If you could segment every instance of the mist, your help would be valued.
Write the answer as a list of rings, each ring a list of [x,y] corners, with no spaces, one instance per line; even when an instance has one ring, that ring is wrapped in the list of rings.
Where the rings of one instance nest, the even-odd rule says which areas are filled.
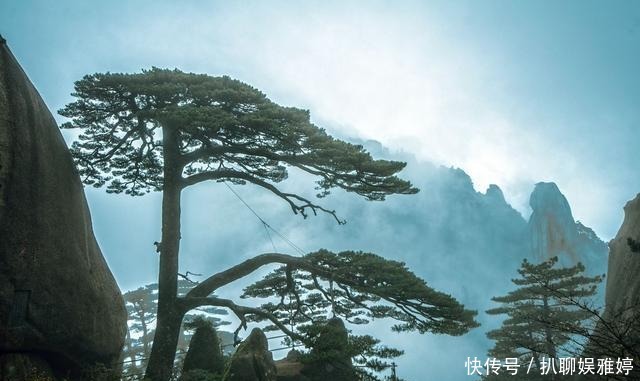
[[[554,181],[570,202],[574,217],[593,229],[604,242],[613,237],[622,220],[622,206],[640,190],[638,142],[640,137],[640,75],[640,7],[622,2],[603,7],[594,2],[466,2],[366,2],[308,2],[300,5],[287,2],[113,2],[89,5],[79,1],[51,2],[10,0],[1,4],[0,31],[53,112],[72,100],[73,81],[93,72],[136,72],[153,66],[235,77],[261,90],[279,104],[309,109],[313,122],[338,137],[365,144],[375,157],[407,161],[403,175],[421,190],[417,195],[389,197],[385,202],[370,202],[338,190],[320,202],[348,221],[344,227],[322,214],[304,219],[266,191],[244,185],[233,188],[270,225],[305,252],[319,249],[368,251],[404,262],[431,286],[453,296],[478,314],[479,327],[463,337],[391,334],[385,321],[373,325],[385,343],[407,350],[399,362],[399,375],[408,378],[463,379],[466,356],[484,356],[491,344],[484,333],[500,323],[483,312],[492,306],[490,298],[508,292],[520,261],[529,255],[529,195],[539,181]],[[211,274],[262,252],[278,251],[296,254],[296,250],[274,232],[267,234],[261,221],[222,183],[209,183],[184,192],[181,271]],[[86,188],[96,237],[122,291],[158,281],[158,256],[152,243],[160,239],[160,193],[134,198]],[[282,187],[312,197],[316,194],[309,176],[293,171]],[[237,297],[243,284],[220,291],[222,295]],[[64,131],[69,145],[75,134]]]

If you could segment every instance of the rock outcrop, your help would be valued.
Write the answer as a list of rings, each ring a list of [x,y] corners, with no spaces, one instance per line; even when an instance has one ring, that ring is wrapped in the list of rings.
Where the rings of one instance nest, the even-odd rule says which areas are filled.
[[[622,225],[615,238],[609,243],[610,251],[608,266],[608,271],[606,285],[606,306],[608,315],[616,312],[614,311],[622,311],[634,307],[640,308],[640,253],[632,252],[631,248],[628,242],[629,238],[636,241],[640,241],[640,193],[635,199],[627,203],[624,209],[625,213],[625,217]]]
[[[118,360],[125,336],[126,314],[121,294],[96,242],[82,185],[62,136],[49,110],[3,41],[0,47],[0,369],[14,371],[25,364],[72,379],[80,379],[82,373],[101,364],[108,367]]]
[[[539,262],[554,256],[562,258],[568,257],[574,262],[578,261],[575,245],[577,233],[571,209],[565,197],[554,183],[537,183],[530,197],[530,205],[532,209],[532,214],[529,221],[532,255]]]
[[[599,239],[591,229],[574,220],[568,201],[560,191],[555,183],[546,183],[542,182],[537,184],[530,197],[530,205],[533,211],[528,223],[531,248],[531,259],[535,262],[541,262],[551,257],[558,256],[560,265],[570,266],[580,262],[584,264],[589,274],[601,274],[605,272],[607,257],[607,245]]]
[[[189,348],[184,360],[183,369],[183,375],[191,371],[202,371],[214,374],[223,375],[225,368],[225,364],[218,336],[213,324],[203,319],[197,319],[190,325],[197,327],[189,343]]]
[[[623,223],[616,236],[610,243],[609,265],[606,280],[605,310],[603,316],[591,337],[584,356],[594,357],[633,358],[633,369],[626,379],[635,380],[640,380],[640,252],[634,252],[628,239],[640,241],[640,193],[635,199],[627,203],[624,209],[625,215]]]
[[[271,352],[268,349],[268,342],[266,337],[262,330],[254,328],[249,335],[238,348],[231,360],[225,381],[276,381],[276,369]]]
[[[302,374],[305,365],[301,361],[301,353],[295,350],[291,350],[284,359],[279,360],[275,362],[277,373],[277,381],[311,381],[309,378]]]
[[[321,381],[325,380],[340,381],[352,381],[357,379],[357,375],[351,363],[351,355],[347,352],[348,340],[348,333],[342,320],[338,318],[332,318],[322,327],[310,353],[306,355],[304,361],[298,352],[294,350],[289,353],[285,359],[274,362],[271,353],[268,349],[267,338],[260,329],[255,328],[239,347],[237,352],[233,355],[225,381]]]
[[[277,369],[278,381],[321,381],[325,380],[340,381],[350,381],[358,379],[358,375],[351,361],[352,354],[349,348],[348,332],[342,320],[338,318],[332,318],[327,321],[325,325],[320,327],[317,338],[313,342],[311,351],[303,356],[293,349],[285,359],[280,360],[275,363]]]

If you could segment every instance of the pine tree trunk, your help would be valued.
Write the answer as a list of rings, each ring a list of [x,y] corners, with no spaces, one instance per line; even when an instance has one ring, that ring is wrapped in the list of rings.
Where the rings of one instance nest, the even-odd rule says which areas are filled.
[[[172,374],[174,361],[183,314],[182,310],[177,305],[177,289],[178,259],[180,240],[180,205],[182,168],[179,164],[179,152],[177,134],[175,129],[163,127],[164,175],[162,213],[162,234],[159,270],[157,324],[151,353],[146,371],[145,378],[152,381],[168,381]]]
[[[125,340],[126,346],[126,350],[124,350],[122,355],[122,359],[123,365],[126,358],[129,358],[129,364],[130,373],[137,373],[137,366],[136,362],[137,360],[135,351],[132,345],[132,340],[130,334],[129,327],[127,327]]]
[[[150,340],[148,328],[146,322],[146,316],[144,308],[142,304],[143,303],[140,303],[133,305],[138,307],[138,313],[141,318],[140,319],[142,330],[143,357],[148,358],[150,353],[149,348],[150,350]]]
[[[555,345],[553,338],[553,334],[550,327],[551,322],[550,321],[551,317],[549,303],[547,296],[543,296],[543,318],[545,321],[545,336],[546,348],[548,355],[552,358],[556,358],[557,356]]]
[[[545,321],[545,338],[548,355],[550,356],[550,359],[554,359],[554,362],[557,358],[557,353],[554,341],[553,340],[553,334],[551,330],[549,325],[551,324],[550,319],[550,310],[548,297],[544,295],[543,300],[543,314]],[[553,381],[557,378],[551,371],[549,374],[549,379]]]
[[[177,333],[181,325],[182,315],[170,312],[162,315],[158,312],[158,326],[155,332],[154,342],[152,348],[151,354],[145,375],[145,379],[156,381],[168,381],[171,377],[173,373],[173,366],[178,340]]]

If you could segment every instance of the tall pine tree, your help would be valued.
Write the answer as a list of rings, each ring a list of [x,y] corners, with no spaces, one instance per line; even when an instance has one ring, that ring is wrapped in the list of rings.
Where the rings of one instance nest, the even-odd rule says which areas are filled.
[[[491,315],[507,315],[501,327],[487,333],[488,338],[495,340],[495,345],[489,352],[489,356],[502,361],[508,358],[517,358],[520,365],[518,379],[538,379],[546,364],[550,364],[552,358],[557,367],[559,357],[574,356],[581,345],[575,341],[580,339],[589,328],[593,315],[577,306],[588,302],[588,298],[595,295],[598,284],[602,281],[603,276],[590,277],[583,275],[585,267],[579,263],[573,267],[561,268],[556,267],[559,258],[554,257],[539,264],[533,264],[525,260],[518,271],[520,277],[511,281],[518,287],[504,296],[491,298],[494,302],[501,303],[500,307],[485,311]],[[498,375],[492,374],[488,379],[514,378],[501,368]],[[543,379],[548,380],[553,379],[553,370]],[[525,373],[531,363],[529,374]]]
[[[323,279],[332,279],[353,290],[373,293],[393,306],[383,312],[386,316],[400,321],[399,329],[460,335],[476,326],[474,315],[451,296],[435,291],[419,278],[420,288],[409,282],[407,291],[397,274],[411,276],[407,268],[383,260],[369,261],[368,272],[359,272],[362,256],[355,252],[346,252],[339,255],[325,252],[299,257],[278,253],[261,254],[210,276],[184,296],[178,295],[180,241],[182,236],[181,213],[182,194],[185,189],[209,181],[256,186],[284,201],[294,213],[305,217],[311,214],[326,213],[341,225],[345,223],[336,212],[321,205],[310,196],[290,191],[283,183],[292,168],[315,178],[315,194],[320,199],[335,189],[341,189],[372,201],[384,201],[387,196],[399,194],[410,195],[419,191],[411,183],[396,176],[406,166],[403,162],[375,159],[362,147],[335,138],[311,122],[309,111],[277,105],[255,88],[231,78],[154,68],[136,74],[100,73],[85,76],[75,83],[73,95],[76,99],[59,111],[61,115],[70,119],[62,127],[81,131],[71,149],[84,184],[107,188],[108,192],[141,195],[151,191],[162,191],[161,240],[156,244],[159,254],[158,297],[156,330],[145,377],[154,381],[168,381],[171,377],[183,319],[188,311],[205,305],[229,309],[243,322],[251,315],[266,317],[286,334],[291,333],[269,311],[238,305],[232,300],[210,296],[219,288],[243,278],[266,265],[286,265],[293,269],[303,269]],[[388,276],[374,272],[372,265],[394,265],[397,271]],[[214,207],[209,213],[217,218],[227,218]]]
[[[146,366],[154,339],[156,315],[158,299],[158,283],[153,283],[125,293],[124,297],[128,315],[128,325],[123,356],[123,374],[129,376],[139,374]],[[180,331],[175,362],[181,364],[196,327],[192,322],[203,319],[216,327],[231,324],[222,318],[229,313],[224,309],[208,306],[203,306],[195,309],[186,314]],[[181,278],[178,282],[178,294],[183,295],[190,291],[198,283]],[[228,349],[233,341],[231,333],[224,331],[220,331]]]

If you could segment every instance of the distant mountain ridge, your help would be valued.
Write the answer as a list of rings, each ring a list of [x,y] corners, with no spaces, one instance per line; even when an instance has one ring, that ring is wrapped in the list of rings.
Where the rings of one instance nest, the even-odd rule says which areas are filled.
[[[438,369],[429,374],[438,375],[447,374],[461,365],[460,360],[470,355],[484,358],[491,344],[484,333],[498,326],[500,320],[483,313],[494,306],[490,297],[504,294],[515,287],[511,281],[524,258],[536,263],[557,255],[562,265],[572,265],[579,261],[587,266],[587,273],[593,275],[606,273],[608,247],[592,230],[574,219],[569,203],[555,183],[540,183],[535,186],[530,199],[532,213],[528,221],[507,202],[500,186],[490,185],[485,193],[476,191],[471,178],[464,170],[417,162],[409,157],[400,157],[408,163],[405,175],[421,190],[417,195],[390,197],[383,203],[365,203],[346,195],[335,195],[326,202],[341,213],[349,222],[342,228],[325,227],[323,233],[314,234],[305,244],[312,246],[326,246],[329,241],[341,249],[349,247],[372,251],[407,262],[409,267],[433,286],[456,297],[469,308],[477,309],[481,327],[460,338],[429,336],[415,340],[426,343],[421,347],[407,350],[407,355],[401,360],[412,364],[430,358],[430,365]],[[389,157],[383,153],[377,156]]]
[[[418,202],[411,200],[415,205],[425,203],[425,216],[414,216],[415,220],[430,219],[429,225],[439,225],[442,231],[455,230],[454,226],[467,228],[454,234],[459,244],[468,240],[468,236],[477,230],[483,233],[485,238],[497,244],[493,249],[501,252],[499,257],[517,257],[518,262],[524,258],[538,262],[557,255],[562,265],[573,265],[580,261],[592,272],[601,274],[606,271],[608,247],[593,230],[574,218],[569,202],[554,182],[540,182],[535,185],[529,200],[532,213],[527,220],[507,202],[503,192],[497,184],[491,184],[484,193],[477,191],[470,176],[462,169],[435,165],[417,161],[411,154],[391,154],[380,143],[373,141],[363,143],[374,155],[407,161],[406,175],[422,190],[419,194],[400,200],[407,201],[412,198],[423,199]],[[446,216],[450,220],[433,222],[430,217],[435,211],[440,215]],[[461,220],[465,220],[464,224],[460,225]]]
[[[287,206],[267,192],[252,186],[233,187],[261,217],[304,252],[325,248],[332,251],[359,250],[373,252],[390,259],[406,262],[408,267],[435,288],[452,295],[467,307],[478,311],[478,319],[482,326],[461,337],[434,335],[414,336],[410,341],[391,333],[383,321],[355,333],[375,333],[384,343],[405,349],[407,354],[398,360],[401,371],[416,368],[408,364],[422,363],[428,358],[429,370],[419,374],[403,373],[408,379],[442,378],[444,374],[455,374],[451,379],[461,379],[459,371],[468,356],[484,357],[492,344],[484,333],[499,326],[500,320],[485,314],[486,310],[495,307],[490,297],[504,294],[513,288],[511,281],[524,258],[536,261],[555,255],[583,261],[589,273],[603,274],[607,258],[607,247],[591,229],[575,221],[568,202],[557,186],[536,186],[532,194],[532,217],[527,219],[509,204],[499,186],[491,184],[484,193],[477,191],[470,176],[462,169],[445,167],[418,160],[410,154],[390,152],[378,142],[360,142],[377,158],[407,161],[407,166],[400,176],[411,180],[420,190],[418,194],[406,196],[389,196],[385,202],[370,202],[338,189],[318,202],[348,221],[346,225],[337,225],[333,219],[324,215],[310,216],[307,220],[292,215]],[[223,185],[211,183],[193,190],[183,201],[185,230],[182,245],[181,269],[207,273],[231,266],[258,253],[276,251],[298,254],[296,250],[277,235],[268,236],[261,222]],[[293,170],[288,179],[281,184],[283,190],[300,192],[304,196],[313,198],[315,192],[309,178]],[[152,235],[141,237],[136,229],[121,230],[118,235],[104,238],[105,245],[122,241],[148,243],[138,251],[152,250],[151,243],[158,238]],[[535,256],[532,245],[545,241],[554,242],[550,247],[565,247],[572,256],[556,250],[543,251],[539,243]],[[111,214],[107,223],[111,226],[119,226]],[[138,214],[130,213],[127,218],[134,219]],[[124,226],[131,226],[131,221],[123,221]],[[105,253],[118,250],[105,248]]]

